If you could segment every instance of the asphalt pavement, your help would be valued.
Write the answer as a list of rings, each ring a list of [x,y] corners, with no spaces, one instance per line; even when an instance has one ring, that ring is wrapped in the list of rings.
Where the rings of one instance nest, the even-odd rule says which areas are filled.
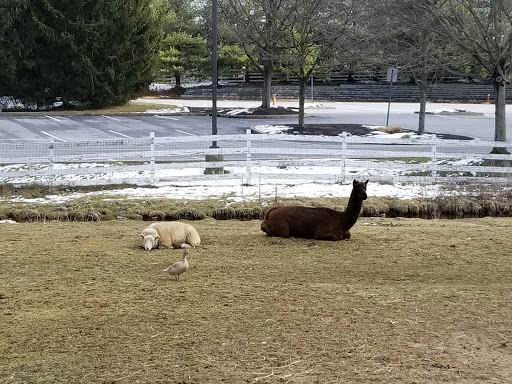
[[[96,140],[149,137],[151,131],[157,136],[211,135],[212,117],[205,116],[174,115],[170,113],[161,112],[147,115],[86,116],[24,115],[0,114],[0,141],[34,141],[51,139],[62,142],[78,140]],[[463,104],[427,103],[426,131],[430,133],[444,133],[468,136],[485,140],[494,140],[494,104]],[[386,125],[388,109],[388,102],[340,102],[308,100],[306,106],[306,123],[316,124],[351,123],[373,125]],[[289,124],[297,123],[297,117],[252,119],[217,117],[218,135],[243,133],[249,128],[259,125]],[[418,103],[390,103],[389,108],[389,125],[417,131],[418,121]],[[191,107],[211,107],[211,100],[185,99],[150,99],[144,98],[137,101],[161,104],[163,109],[170,105],[181,105]],[[261,103],[257,100],[217,100],[218,108],[240,109],[258,107]],[[512,138],[512,106],[507,105],[507,137],[510,142]],[[276,100],[276,106],[291,107],[298,107],[298,102],[290,100]],[[465,112],[446,114],[438,112],[457,109]]]

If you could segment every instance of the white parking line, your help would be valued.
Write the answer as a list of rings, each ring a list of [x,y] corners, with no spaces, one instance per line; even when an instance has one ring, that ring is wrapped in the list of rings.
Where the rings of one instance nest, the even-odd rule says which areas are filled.
[[[177,129],[175,129],[175,131],[188,135],[194,136],[198,136],[198,135],[184,131]]]
[[[116,131],[110,130],[108,131],[111,132],[111,133],[119,135],[123,137],[132,139],[134,138],[130,136]]]
[[[50,119],[56,121],[60,122],[61,120],[57,118],[50,116],[46,115],[45,117]]]
[[[120,123],[121,119],[118,119],[110,116],[102,115],[102,117],[116,121],[119,121]]]
[[[56,140],[63,142],[68,142],[67,140],[63,139],[48,133],[44,131],[40,131],[41,133],[46,135]]]
[[[174,117],[165,116],[159,115],[155,115],[155,117],[160,118],[173,120],[177,120],[175,121],[179,120],[178,118]]]

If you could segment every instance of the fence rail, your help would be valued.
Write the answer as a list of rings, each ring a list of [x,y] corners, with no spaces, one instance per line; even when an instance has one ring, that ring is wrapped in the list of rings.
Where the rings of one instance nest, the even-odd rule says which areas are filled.
[[[370,178],[375,181],[433,183],[469,181],[474,182],[512,183],[512,154],[490,154],[493,148],[504,148],[510,152],[512,143],[472,140],[466,141],[431,139],[342,136],[333,137],[313,136],[252,134],[249,129],[246,134],[232,135],[164,137],[155,137],[152,132],[148,138],[132,139],[98,140],[70,142],[43,141],[31,142],[0,142],[0,182],[17,184],[30,183],[77,185],[115,184],[122,183],[149,185],[165,182],[236,179],[242,184],[251,184],[264,182],[277,183],[300,179],[321,182],[342,182],[356,178]],[[212,142],[219,144],[213,148]]]

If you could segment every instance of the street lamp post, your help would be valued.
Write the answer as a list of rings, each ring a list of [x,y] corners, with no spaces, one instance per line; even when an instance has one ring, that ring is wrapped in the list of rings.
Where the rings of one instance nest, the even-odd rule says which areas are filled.
[[[212,135],[217,135],[217,0],[212,0]],[[217,148],[217,141],[213,141],[211,148]]]

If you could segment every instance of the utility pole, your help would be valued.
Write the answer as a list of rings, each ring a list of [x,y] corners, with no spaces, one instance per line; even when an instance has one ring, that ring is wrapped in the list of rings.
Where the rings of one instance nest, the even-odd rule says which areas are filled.
[[[217,71],[217,0],[212,0],[212,135],[217,135],[217,76],[218,78]],[[217,148],[217,141],[213,141],[211,148]]]

